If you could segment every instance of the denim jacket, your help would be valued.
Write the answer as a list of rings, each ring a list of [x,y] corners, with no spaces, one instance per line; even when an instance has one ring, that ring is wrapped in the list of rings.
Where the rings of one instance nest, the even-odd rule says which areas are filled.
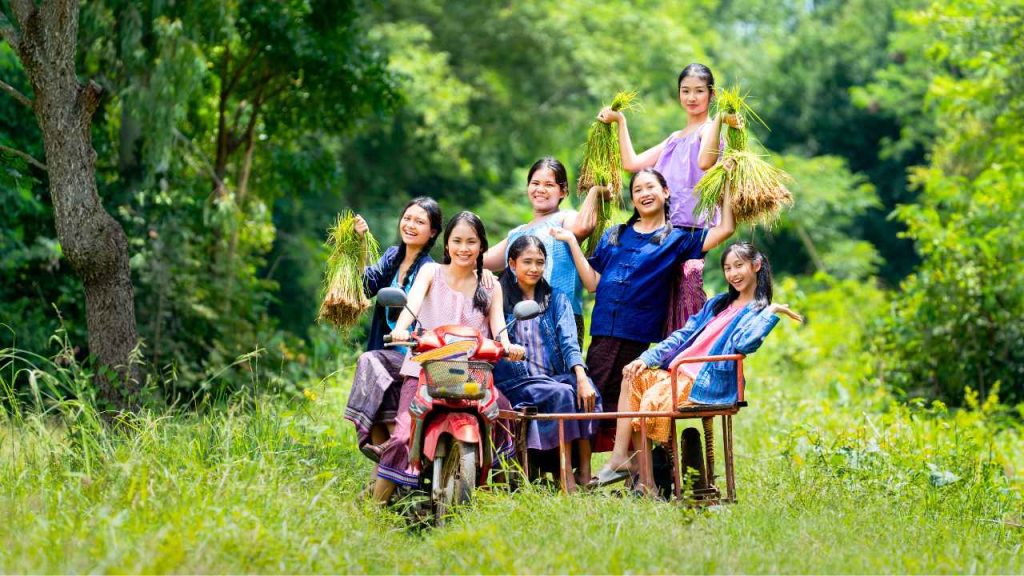
[[[576,365],[586,366],[578,342],[577,329],[573,309],[569,298],[562,291],[554,290],[551,295],[549,307],[538,317],[538,323],[547,356],[551,361],[557,374],[569,374]],[[521,376],[528,373],[524,362],[514,362],[502,361],[496,369],[495,378],[501,380],[515,376]],[[517,344],[514,330],[510,330],[510,341]],[[513,316],[508,315],[506,322],[512,322]]]
[[[391,286],[395,279],[400,262],[397,262],[399,246],[393,246],[388,248],[376,263],[364,268],[363,281],[364,292],[368,298],[374,298],[381,289]],[[385,308],[375,304],[367,344],[367,351],[383,349],[383,336],[390,333],[391,329],[387,321]],[[428,254],[421,254],[407,272],[404,286],[400,286],[404,291],[408,292],[420,268],[425,264],[434,261]],[[395,273],[386,273],[393,268]]]
[[[780,319],[767,309],[755,310],[751,302],[739,312],[711,347],[708,355],[749,354],[755,352]],[[696,338],[715,316],[713,309],[715,304],[728,295],[724,293],[711,298],[701,310],[690,318],[682,328],[674,332],[663,341],[642,354],[640,358],[647,366],[666,369],[677,355],[692,345]],[[698,373],[691,391],[690,400],[704,404],[731,404],[737,402],[736,365],[734,361],[707,362]]]

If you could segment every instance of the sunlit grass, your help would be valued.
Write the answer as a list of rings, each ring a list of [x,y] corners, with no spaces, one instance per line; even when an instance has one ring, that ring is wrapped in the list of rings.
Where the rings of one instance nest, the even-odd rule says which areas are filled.
[[[383,573],[712,572],[867,573],[890,572],[1021,572],[1021,485],[1018,473],[1024,462],[1020,429],[1011,419],[998,425],[1000,406],[977,398],[969,410],[948,414],[942,405],[904,406],[856,378],[859,355],[845,351],[853,327],[870,304],[864,301],[837,305],[825,295],[803,296],[786,284],[793,305],[810,317],[806,329],[783,324],[749,363],[749,406],[735,420],[739,503],[706,510],[695,510],[606,491],[565,496],[545,487],[529,487],[513,495],[499,489],[481,493],[442,530],[415,526],[358,498],[372,468],[356,449],[352,426],[341,418],[348,372],[311,388],[315,394],[287,399],[238,395],[223,408],[143,414],[104,424],[87,404],[42,398],[5,413],[0,429],[1,572],[368,572]],[[7,356],[0,374],[8,388],[12,374]]]

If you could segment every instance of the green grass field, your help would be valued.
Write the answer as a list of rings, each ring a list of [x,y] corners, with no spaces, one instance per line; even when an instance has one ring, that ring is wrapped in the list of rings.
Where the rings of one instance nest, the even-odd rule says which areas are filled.
[[[844,323],[858,323],[855,307],[836,309],[824,295],[796,300],[812,321],[804,328],[782,325],[748,365],[750,406],[735,419],[739,503],[700,511],[606,491],[565,496],[546,487],[530,486],[512,495],[502,490],[482,492],[443,529],[422,529],[359,499],[372,467],[355,448],[353,427],[341,418],[349,375],[347,367],[295,399],[238,397],[224,409],[140,415],[103,427],[89,408],[68,402],[9,411],[0,425],[0,538],[0,572],[202,573],[211,572],[479,573],[550,572],[1020,573],[1024,571],[1021,480],[1024,452],[1019,426],[997,402],[971,398],[968,409],[952,412],[940,404],[900,404],[862,378],[850,379],[865,358],[849,349],[849,335],[823,319],[845,317]]]

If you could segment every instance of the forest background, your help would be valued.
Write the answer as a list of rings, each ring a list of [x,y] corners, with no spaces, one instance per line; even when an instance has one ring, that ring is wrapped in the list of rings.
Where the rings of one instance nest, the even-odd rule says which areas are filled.
[[[738,431],[741,475],[765,509],[740,519],[686,518],[729,534],[744,522],[766,522],[779,493],[818,489],[853,514],[829,529],[878,520],[856,516],[851,489],[890,494],[904,539],[885,563],[842,547],[820,560],[766,555],[735,564],[701,551],[691,569],[814,571],[1021,569],[1020,419],[1024,416],[1024,320],[1022,204],[1024,193],[1024,2],[875,0],[758,2],[753,0],[446,2],[96,0],[79,5],[75,69],[103,89],[91,126],[99,198],[126,233],[138,337],[134,433],[87,418],[119,403],[95,392],[104,368],[90,361],[82,283],[58,241],[40,127],[25,101],[37,97],[11,43],[0,43],[0,271],[0,370],[4,387],[4,481],[10,486],[9,530],[46,537],[38,522],[67,528],[56,541],[92,540],[94,554],[33,553],[17,546],[2,553],[2,570],[93,570],[98,556],[131,571],[186,570],[602,570],[615,566],[540,554],[529,561],[490,556],[475,564],[410,564],[373,552],[301,564],[292,551],[209,564],[158,552],[157,517],[187,504],[167,493],[136,511],[137,539],[107,539],[85,512],[127,501],[135,511],[140,470],[186,445],[205,453],[187,463],[201,478],[226,462],[258,462],[249,478],[289,478],[306,470],[296,502],[331,491],[351,520],[388,534],[395,526],[352,504],[360,479],[332,468],[365,469],[338,414],[366,324],[344,333],[316,323],[327,225],[346,207],[363,214],[384,244],[394,240],[399,207],[417,194],[436,197],[447,215],[470,208],[482,216],[493,242],[530,216],[523,185],[527,167],[542,155],[555,155],[576,172],[587,125],[617,90],[638,89],[644,109],[629,116],[638,149],[654,145],[684,122],[674,80],[690,61],[709,64],[720,86],[740,86],[771,131],[750,123],[772,159],[793,175],[795,204],[774,229],[740,229],[736,238],[754,239],[771,257],[780,297],[809,317],[805,328],[783,327],[754,362],[751,417]],[[789,551],[823,528],[825,510],[805,503],[801,521],[774,537]],[[461,527],[474,535],[509,502],[480,502],[484,520]],[[539,510],[561,515],[570,502],[525,499]],[[684,569],[632,551],[648,571]],[[18,1],[3,1],[1,26],[13,29]],[[66,519],[59,508],[70,493],[82,512]],[[708,291],[724,286],[709,254]],[[917,555],[898,547],[923,539],[933,551]],[[912,531],[935,522],[949,526],[925,537]],[[275,445],[295,460],[266,462]],[[43,478],[53,489],[28,497]],[[273,515],[252,514],[265,529]],[[459,529],[428,538],[458,539]],[[954,526],[960,547],[948,550]],[[267,528],[280,543],[289,536]]]

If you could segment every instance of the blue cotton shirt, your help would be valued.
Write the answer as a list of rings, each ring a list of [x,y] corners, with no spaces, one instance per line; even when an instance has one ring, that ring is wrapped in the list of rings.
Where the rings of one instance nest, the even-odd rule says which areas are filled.
[[[675,228],[657,245],[650,240],[659,230],[644,234],[636,232],[631,225],[620,234],[618,245],[613,245],[608,241],[614,229],[607,230],[589,260],[590,264],[601,276],[597,289],[591,324],[591,336],[606,336],[651,343],[660,341],[664,327],[674,269],[685,260],[702,258],[703,235]]]

